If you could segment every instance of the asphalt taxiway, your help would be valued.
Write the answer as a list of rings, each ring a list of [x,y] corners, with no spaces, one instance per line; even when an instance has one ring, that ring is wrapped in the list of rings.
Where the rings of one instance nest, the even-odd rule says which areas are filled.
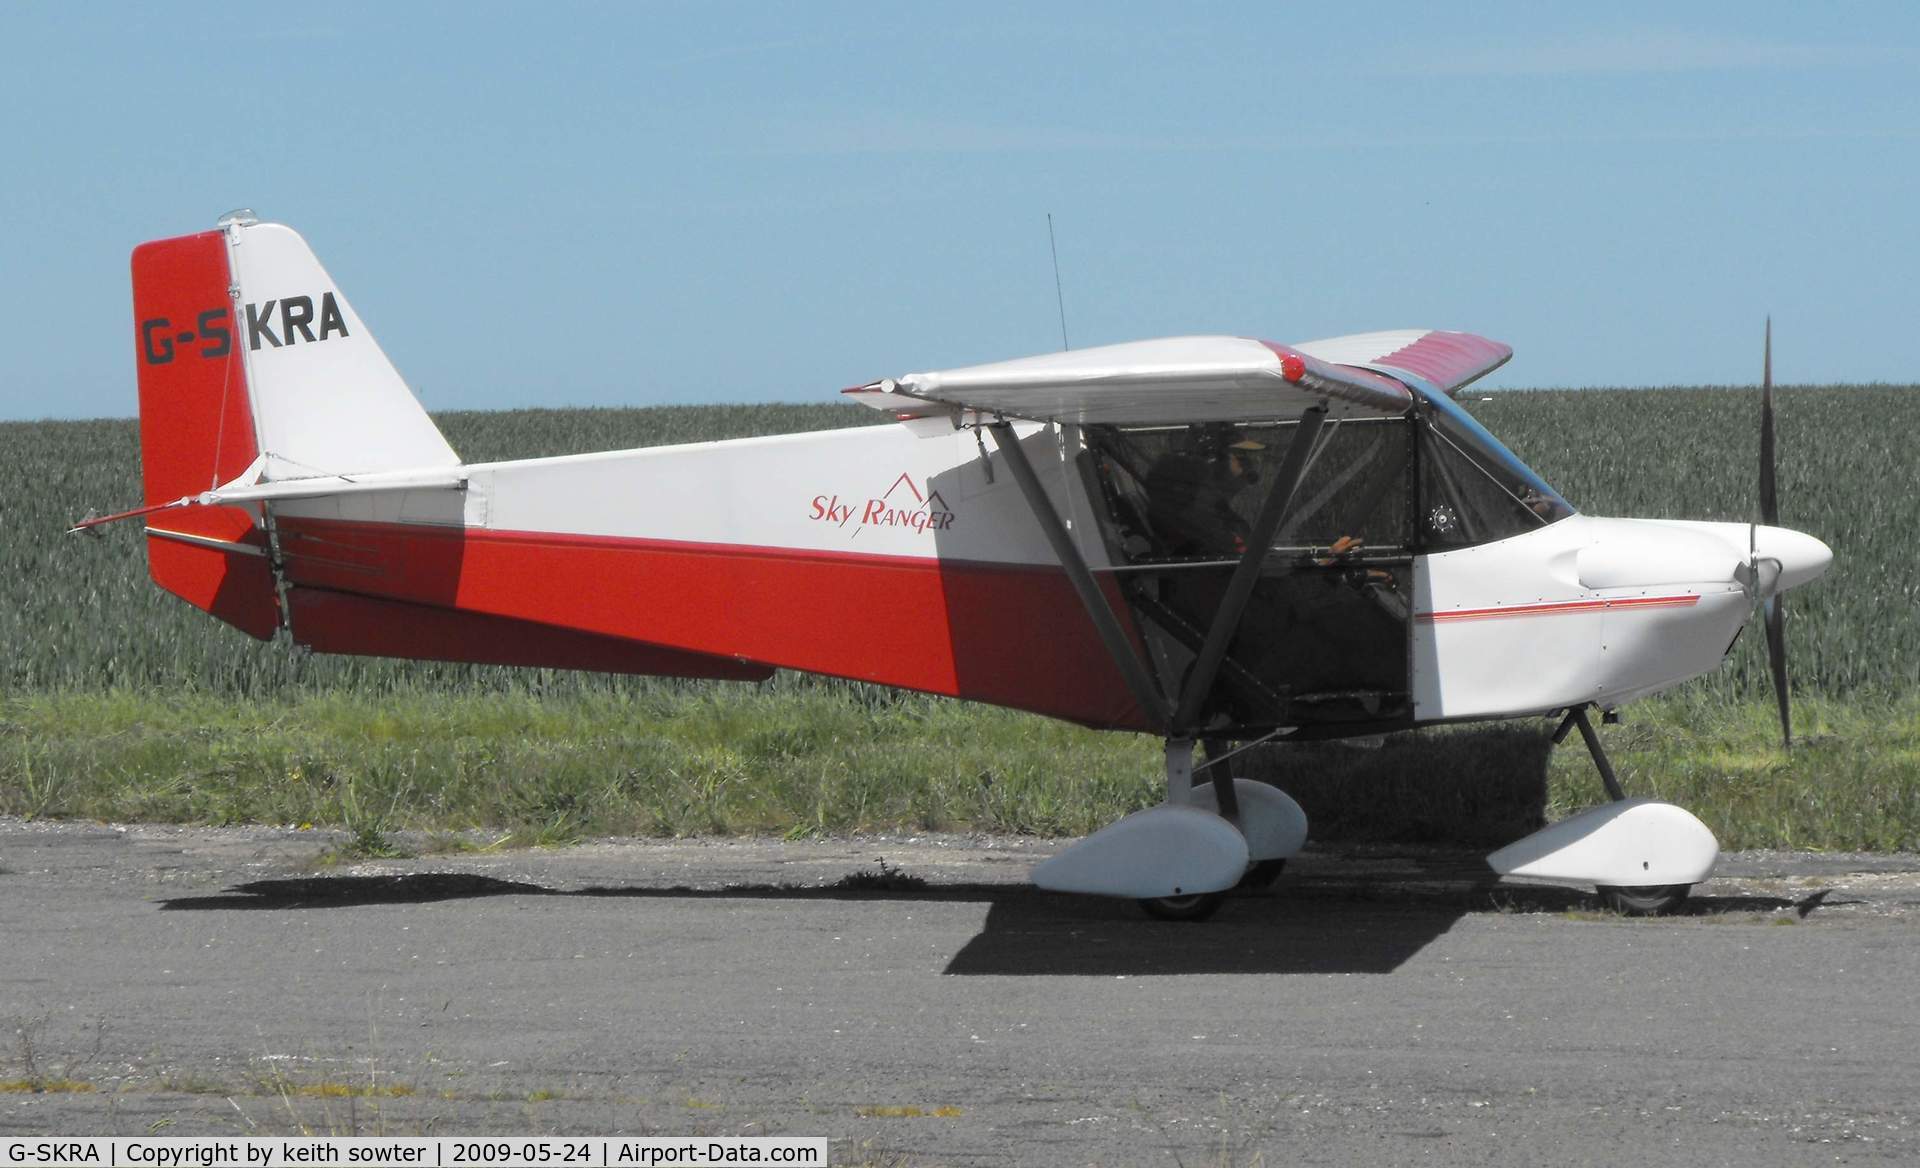
[[[1682,917],[1620,919],[1578,892],[1490,883],[1468,855],[1392,850],[1310,851],[1271,895],[1236,899],[1205,925],[1150,922],[1127,905],[1038,893],[1022,883],[1028,866],[1056,845],[1027,840],[937,836],[815,841],[613,841],[554,851],[473,852],[316,867],[332,840],[316,832],[0,822],[0,1134],[776,1134],[832,1136],[836,1164],[1731,1164],[1920,1162],[1920,857],[1732,854]]]

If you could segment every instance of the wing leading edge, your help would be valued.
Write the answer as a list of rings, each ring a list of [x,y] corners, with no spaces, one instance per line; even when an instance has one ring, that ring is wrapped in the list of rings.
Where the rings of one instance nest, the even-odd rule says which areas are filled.
[[[1048,422],[1133,425],[1272,421],[1296,417],[1309,406],[1324,401],[1334,416],[1399,413],[1412,403],[1411,391],[1393,374],[1406,373],[1450,392],[1503,363],[1512,353],[1510,347],[1466,334],[1407,331],[1369,334],[1294,345],[1230,336],[1191,336],[1121,344],[888,379],[845,391],[858,400],[906,419],[956,411]]]

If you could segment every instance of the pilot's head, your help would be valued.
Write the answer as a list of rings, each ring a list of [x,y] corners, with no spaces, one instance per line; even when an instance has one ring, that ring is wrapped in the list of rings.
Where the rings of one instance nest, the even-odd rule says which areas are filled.
[[[1249,485],[1258,482],[1260,476],[1261,454],[1265,449],[1264,444],[1248,435],[1241,427],[1220,421],[1196,427],[1193,441],[1196,453],[1217,463],[1227,475],[1238,484]]]

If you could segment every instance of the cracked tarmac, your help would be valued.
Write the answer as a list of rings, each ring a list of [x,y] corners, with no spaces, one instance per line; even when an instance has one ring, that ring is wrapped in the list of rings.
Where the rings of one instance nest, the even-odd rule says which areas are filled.
[[[316,868],[337,835],[278,829],[0,822],[0,1134],[828,1134],[837,1164],[1671,1163],[1676,1165],[1920,1161],[1920,1023],[1915,1012],[1920,856],[1731,853],[1678,917],[1617,918],[1582,891],[1491,881],[1472,855],[1414,849],[1315,849],[1295,861],[1274,894],[1236,898],[1206,925],[1149,922],[1126,904],[1037,893],[1023,879],[1059,842],[962,836],[886,836],[831,840],[604,841],[558,850],[457,853]]]

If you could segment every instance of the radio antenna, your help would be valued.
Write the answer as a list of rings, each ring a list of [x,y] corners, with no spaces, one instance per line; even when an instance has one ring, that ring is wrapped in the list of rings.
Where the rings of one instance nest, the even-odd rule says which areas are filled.
[[[1064,304],[1055,236],[1052,216],[1050,212],[1046,215],[1049,234],[1049,242],[1056,285],[1056,298],[1062,336],[1063,351],[1070,349],[1064,312]]]

